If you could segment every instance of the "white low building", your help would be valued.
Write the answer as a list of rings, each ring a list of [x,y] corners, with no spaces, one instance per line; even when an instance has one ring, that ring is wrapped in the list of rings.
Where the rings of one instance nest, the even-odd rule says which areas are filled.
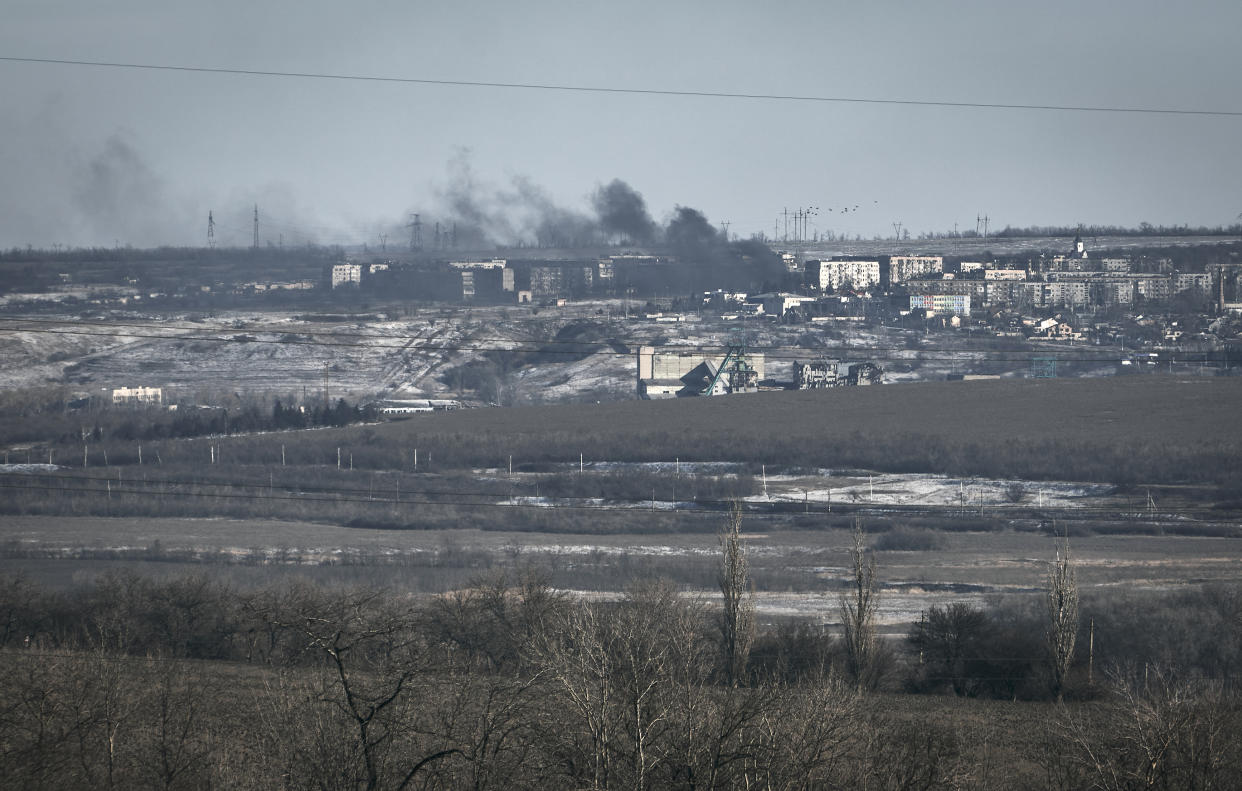
[[[163,400],[161,387],[120,387],[112,390],[112,404],[117,405],[160,405]]]

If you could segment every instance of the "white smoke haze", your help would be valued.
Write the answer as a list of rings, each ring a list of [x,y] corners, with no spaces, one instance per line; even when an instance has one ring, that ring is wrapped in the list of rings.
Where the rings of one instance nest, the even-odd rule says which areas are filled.
[[[10,108],[0,111],[0,127],[6,144],[0,148],[0,170],[9,188],[0,191],[0,238],[10,245],[44,247],[149,246],[189,244],[192,226],[206,227],[206,212],[201,223],[195,221],[195,203],[173,190],[157,168],[142,153],[138,136],[128,129],[117,129],[102,137],[84,135],[65,121],[63,108],[53,100],[26,117]]]
[[[142,246],[173,244],[185,238],[185,229],[192,223],[193,207],[189,202],[171,195],[163,179],[156,174],[134,146],[132,135],[120,131],[109,136],[100,147],[74,166],[71,205],[79,225],[90,238],[106,240],[109,235],[122,244],[136,240]]]

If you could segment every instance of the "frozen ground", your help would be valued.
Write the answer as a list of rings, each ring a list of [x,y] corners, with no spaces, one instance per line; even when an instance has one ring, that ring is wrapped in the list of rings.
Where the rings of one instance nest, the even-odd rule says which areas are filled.
[[[764,468],[730,462],[703,462],[671,461],[644,463],[616,462],[595,462],[588,460],[583,465],[587,472],[637,471],[655,473],[676,478],[681,476],[750,474],[762,491],[746,498],[747,502],[762,503],[770,502],[803,503],[825,506],[835,503],[848,505],[955,506],[971,511],[1001,506],[1045,507],[1051,509],[1117,507],[1115,487],[1105,484],[1063,481],[1030,481],[994,478],[963,478],[930,474],[872,473],[824,469],[798,474],[768,474]],[[511,477],[504,468],[475,469],[477,475],[523,480],[528,474],[516,473]],[[552,505],[551,498],[521,498],[523,502],[538,500],[537,504]],[[576,472],[578,464],[567,464],[562,469]],[[656,501],[656,508],[669,507],[673,504]]]

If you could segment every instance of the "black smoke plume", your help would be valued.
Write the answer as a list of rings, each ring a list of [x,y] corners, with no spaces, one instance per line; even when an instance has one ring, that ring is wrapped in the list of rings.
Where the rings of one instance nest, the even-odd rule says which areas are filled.
[[[608,184],[597,189],[592,198],[592,203],[598,217],[601,230],[611,240],[621,243],[648,244],[655,240],[657,233],[657,226],[648,212],[643,196],[620,179],[615,179]]]
[[[592,211],[585,212],[560,205],[542,188],[524,176],[514,176],[504,188],[481,183],[472,169],[469,150],[461,150],[448,164],[448,182],[439,191],[439,210],[421,213],[425,247],[436,246],[442,249],[479,249],[496,246],[581,247],[626,244],[648,245],[659,241],[660,230],[651,217],[641,194],[619,179],[597,188],[590,198]],[[440,236],[434,233],[439,222]]]

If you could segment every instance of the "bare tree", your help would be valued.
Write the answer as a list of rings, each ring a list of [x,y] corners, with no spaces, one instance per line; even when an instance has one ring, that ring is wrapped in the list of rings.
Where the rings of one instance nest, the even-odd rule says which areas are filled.
[[[725,684],[735,688],[745,673],[749,652],[754,639],[755,620],[753,598],[748,595],[748,565],[740,534],[742,512],[740,504],[735,501],[731,508],[726,526],[718,533],[723,557],[718,580],[723,599],[720,627],[721,662]]]
[[[584,787],[604,790],[612,785],[614,742],[619,739],[615,699],[617,694],[613,681],[614,667],[612,643],[617,637],[597,607],[581,603],[565,609],[556,628],[548,631],[539,652],[552,688],[551,693],[561,705],[562,720],[573,721],[577,727],[559,734],[555,744],[563,753],[561,762],[571,767],[570,771]]]
[[[370,789],[382,787],[406,788],[417,774],[432,763],[458,752],[455,748],[435,750],[424,755],[410,754],[409,746],[399,743],[408,731],[406,721],[412,695],[409,689],[423,668],[423,657],[419,656],[420,637],[413,628],[414,612],[389,600],[380,590],[343,592],[311,607],[282,614],[281,628],[300,631],[308,646],[324,660],[324,670],[315,693],[317,700],[334,708],[345,728],[347,751],[359,787]]]
[[[1181,679],[1158,668],[1146,668],[1140,672],[1110,674],[1108,685],[1109,699],[1103,706],[1102,716],[1090,717],[1084,711],[1068,708],[1060,710],[1057,734],[1068,750],[1068,756],[1053,754],[1052,761],[1069,757],[1086,776],[1092,787],[1112,791],[1141,788],[1160,789],[1213,789],[1235,788],[1242,769],[1242,740],[1239,736],[1242,712],[1217,683]]]
[[[681,599],[671,585],[660,583],[638,584],[616,605],[582,604],[565,609],[557,629],[546,632],[540,658],[553,698],[566,715],[554,747],[578,787],[646,789],[659,786],[675,764],[685,764],[676,757],[677,745],[691,743],[677,721],[686,704],[685,686],[704,683],[709,663],[702,634],[702,612]]]
[[[1057,558],[1050,570],[1047,582],[1046,600],[1047,608],[1047,623],[1046,638],[1052,677],[1052,691],[1059,703],[1063,700],[1064,685],[1073,659],[1079,623],[1079,601],[1075,570],[1070,560],[1068,540],[1062,549],[1058,548]]]
[[[867,556],[861,523],[855,521],[851,556],[853,577],[850,590],[840,596],[844,640],[848,670],[860,688],[873,688],[878,682],[878,644],[874,622],[878,596],[876,588],[876,564],[874,556]]]

